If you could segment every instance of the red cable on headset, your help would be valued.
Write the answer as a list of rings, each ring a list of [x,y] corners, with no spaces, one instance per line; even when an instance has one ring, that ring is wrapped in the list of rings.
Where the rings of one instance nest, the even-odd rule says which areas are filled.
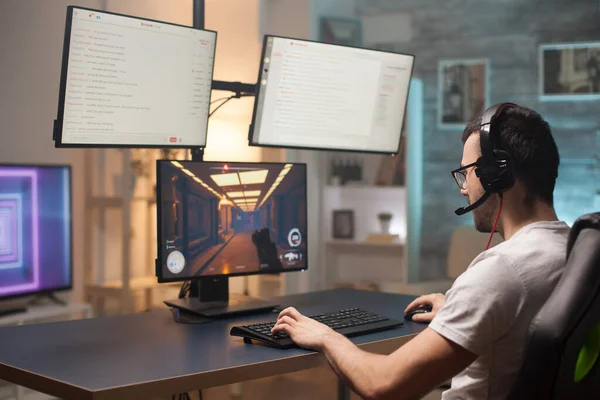
[[[499,219],[500,214],[502,209],[503,202],[503,198],[501,194],[499,195],[500,199],[500,203],[497,215],[491,231],[491,233],[486,247],[485,250],[488,250],[490,246],[493,236],[496,230],[497,223]]]

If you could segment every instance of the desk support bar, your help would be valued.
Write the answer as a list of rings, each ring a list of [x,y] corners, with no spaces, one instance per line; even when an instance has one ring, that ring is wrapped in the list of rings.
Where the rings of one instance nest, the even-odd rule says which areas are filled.
[[[338,400],[350,400],[350,391],[349,389],[341,379],[338,379]]]

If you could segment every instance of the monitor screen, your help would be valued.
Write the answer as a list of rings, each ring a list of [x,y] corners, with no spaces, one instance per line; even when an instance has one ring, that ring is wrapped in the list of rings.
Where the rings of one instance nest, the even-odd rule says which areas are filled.
[[[392,154],[398,153],[414,59],[412,55],[401,54],[265,35],[250,140],[250,145],[369,152]]]
[[[0,165],[0,298],[66,289],[72,287],[71,258],[71,187],[70,166],[46,166]]]
[[[307,189],[305,164],[172,161],[157,161],[158,256],[157,275],[160,282],[185,280],[198,277],[224,275],[229,276],[302,270],[307,268]]]
[[[216,41],[216,32],[150,20],[69,6],[67,13],[58,115],[55,138],[58,147],[205,147]]]

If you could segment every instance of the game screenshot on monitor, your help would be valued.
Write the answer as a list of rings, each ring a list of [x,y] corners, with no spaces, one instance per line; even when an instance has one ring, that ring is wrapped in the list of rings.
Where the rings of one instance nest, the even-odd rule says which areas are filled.
[[[70,168],[66,166],[46,166],[0,165],[0,298],[66,289],[71,288],[71,213]]]
[[[166,161],[158,161],[158,175],[159,267],[159,281],[174,281],[206,276],[269,273],[307,269],[307,237],[306,166],[302,164],[264,163],[233,163]]]

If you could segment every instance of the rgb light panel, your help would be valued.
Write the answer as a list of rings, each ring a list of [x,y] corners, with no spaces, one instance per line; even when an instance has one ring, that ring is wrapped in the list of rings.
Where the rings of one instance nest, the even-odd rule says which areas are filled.
[[[33,252],[32,257],[32,273],[24,276],[29,276],[20,284],[3,287],[0,281],[0,296],[15,293],[39,289],[40,284],[39,257],[39,227],[38,174],[35,169],[0,169],[0,178],[14,179],[23,188],[20,193],[0,193],[0,271],[12,269],[25,269],[22,250],[26,230],[30,233]],[[24,210],[25,198],[30,199],[28,210]]]
[[[19,192],[14,194],[0,194],[0,269],[21,268],[23,264],[22,259],[22,248],[23,238],[22,221],[23,217],[22,212],[22,196]]]

